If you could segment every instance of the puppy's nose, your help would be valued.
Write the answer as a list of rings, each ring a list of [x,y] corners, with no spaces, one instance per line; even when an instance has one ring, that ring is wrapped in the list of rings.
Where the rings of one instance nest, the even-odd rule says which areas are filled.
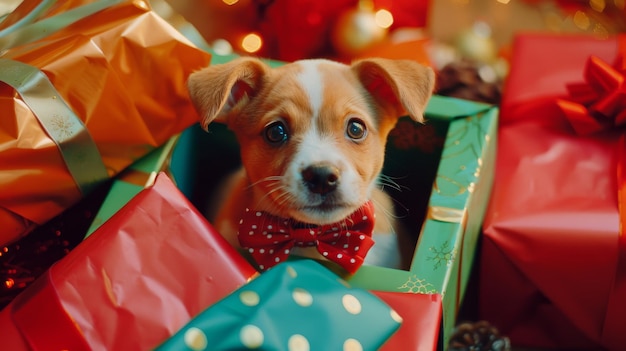
[[[339,170],[335,167],[327,165],[312,165],[303,170],[301,174],[306,185],[310,191],[317,194],[324,195],[336,189],[339,182],[340,175],[339,174]]]

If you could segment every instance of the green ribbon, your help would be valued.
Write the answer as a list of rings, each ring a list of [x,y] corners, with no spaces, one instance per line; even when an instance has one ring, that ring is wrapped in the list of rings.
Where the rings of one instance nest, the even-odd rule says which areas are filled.
[[[38,119],[45,130],[55,143],[60,151],[66,165],[81,192],[87,194],[102,181],[108,179],[108,173],[95,143],[83,123],[58,93],[46,75],[36,67],[16,61],[0,58],[0,81],[4,82],[16,90]]]
[[[47,10],[56,3],[56,0],[43,0],[26,15],[20,19],[12,25],[0,31],[0,37],[7,35],[10,32],[16,29],[33,22],[37,19],[38,16]],[[0,18],[0,22],[4,21],[11,13],[5,15]]]
[[[23,18],[14,24],[0,31],[0,55],[4,51],[45,37],[83,18],[117,4],[129,0],[101,0],[77,7],[57,15],[35,22],[38,16],[58,1],[56,0],[43,0],[36,8]]]

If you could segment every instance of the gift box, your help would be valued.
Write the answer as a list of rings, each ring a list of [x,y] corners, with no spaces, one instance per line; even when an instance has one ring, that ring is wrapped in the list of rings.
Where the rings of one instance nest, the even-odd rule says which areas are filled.
[[[157,175],[160,171],[167,172],[171,152],[179,136],[175,135],[164,144],[138,160],[105,184],[84,197],[77,203],[43,225],[36,228],[26,236],[0,249],[0,280],[6,283],[0,287],[0,309],[7,305],[11,300],[51,266],[55,262],[62,258],[85,238],[90,235],[115,213],[143,189],[154,184]]]
[[[406,270],[363,265],[354,275],[343,277],[354,286],[370,290],[434,294],[441,294],[443,299],[444,343],[454,326],[459,306],[463,298],[472,268],[477,241],[492,182],[498,109],[490,105],[434,95],[424,113],[428,123],[421,125],[404,116],[390,135],[383,173],[398,183],[399,191],[387,189],[398,205],[398,216],[411,231],[410,238],[401,244],[410,251]],[[205,209],[210,207],[211,194],[216,192],[224,177],[240,166],[238,145],[232,133],[222,124],[211,123],[208,134],[197,125],[185,130],[173,152],[170,168],[178,186],[198,208]],[[223,58],[213,54],[213,63],[222,62]]]
[[[152,151],[147,155],[138,160],[129,166],[114,178],[110,187],[90,226],[86,232],[85,237],[90,235],[143,189],[153,185],[158,173],[163,172],[167,173],[169,168],[169,160],[173,149],[180,135],[176,135],[171,138],[163,145]]]
[[[84,197],[80,201],[49,221],[35,229],[27,235],[12,243],[0,247],[0,311],[6,306],[20,293],[45,272],[56,262],[65,256],[84,240],[85,234],[92,224],[105,198],[108,194],[110,182],[107,182],[107,186],[102,186]]]
[[[480,317],[493,323],[517,346],[566,349],[600,349],[621,350],[626,342],[626,335],[623,331],[626,303],[624,290],[626,247],[623,233],[624,209],[624,128],[618,125],[624,120],[624,84],[626,36],[604,40],[579,36],[534,35],[518,35],[514,43],[511,70],[503,97],[495,184],[484,226],[484,239],[480,261]]]
[[[161,351],[189,349],[198,350],[233,350],[242,349],[279,350],[376,350],[401,326],[402,319],[398,313],[373,294],[363,289],[351,288],[334,273],[313,260],[305,259],[279,264],[203,312],[157,349]]]
[[[383,174],[390,176],[403,187],[401,192],[389,191],[398,203],[407,208],[407,212],[398,214],[405,217],[406,227],[414,234],[415,242],[401,242],[401,247],[415,247],[407,270],[373,266],[363,266],[353,275],[345,278],[354,286],[375,290],[431,294],[436,293],[442,296],[443,344],[446,345],[454,326],[472,272],[482,221],[484,217],[492,185],[496,150],[495,146],[498,117],[498,108],[490,105],[434,95],[425,110],[426,125],[421,125],[405,118],[400,120],[390,135]]]
[[[0,312],[0,337],[3,341],[3,348],[14,350],[47,350],[51,349],[90,350],[150,350],[176,332],[194,316],[240,287],[258,273],[220,236],[188,201],[165,174],[157,175],[154,185],[143,190],[84,241],[53,266]]]
[[[4,111],[0,125],[0,244],[10,243],[62,212],[96,187],[195,122],[198,116],[189,101],[186,85],[187,74],[210,63],[210,54],[199,49],[153,12],[145,1],[107,0],[95,2],[82,0],[44,1],[26,0],[0,23],[0,110]]]
[[[441,327],[440,323],[442,310],[441,305],[441,296],[438,294],[419,294],[399,292],[371,291],[397,312],[402,318],[402,324],[398,330],[385,342],[379,350],[382,351],[394,351],[398,350],[415,351],[432,351],[445,349],[441,344],[440,333]]]

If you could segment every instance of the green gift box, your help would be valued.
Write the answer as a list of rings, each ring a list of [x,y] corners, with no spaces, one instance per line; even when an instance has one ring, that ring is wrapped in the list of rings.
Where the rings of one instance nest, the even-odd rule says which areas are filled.
[[[401,119],[389,139],[386,163],[383,173],[395,179],[401,187],[411,189],[391,194],[399,203],[408,208],[405,221],[416,242],[403,243],[415,248],[408,270],[401,270],[371,266],[364,266],[352,276],[344,278],[353,286],[382,291],[396,291],[414,293],[437,293],[442,296],[443,312],[443,339],[446,346],[456,322],[457,315],[471,275],[481,227],[493,183],[498,115],[498,108],[489,105],[434,95],[425,111],[426,125],[418,125],[406,118]]]
[[[452,332],[471,273],[479,235],[493,181],[498,113],[498,108],[491,105],[433,95],[425,111],[426,124],[419,124],[406,117],[401,118],[389,137],[383,174],[395,182],[396,186],[386,188],[397,204],[396,211],[410,234],[401,245],[409,251],[410,262],[404,262],[408,270],[363,265],[353,276],[343,276],[352,286],[381,291],[440,294],[443,301],[443,340],[445,346]],[[210,195],[217,191],[223,177],[240,166],[239,149],[233,134],[223,124],[211,123],[207,134],[197,124],[184,131],[173,153],[171,171],[179,187],[199,209],[210,208]],[[212,64],[227,62],[234,57],[214,54]],[[273,61],[269,65],[278,65],[282,63]]]
[[[401,325],[403,318],[378,297],[364,289],[353,288],[335,274],[313,260],[304,259],[285,262],[272,268],[202,312],[173,336],[157,348],[156,351],[177,350],[321,350],[378,350]]]

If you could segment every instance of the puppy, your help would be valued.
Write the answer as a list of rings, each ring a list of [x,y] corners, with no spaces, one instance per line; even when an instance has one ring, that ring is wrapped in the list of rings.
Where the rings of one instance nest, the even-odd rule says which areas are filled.
[[[213,222],[217,230],[235,247],[243,247],[252,254],[262,270],[285,259],[285,255],[295,252],[299,255],[318,258],[332,258],[352,274],[367,256],[366,264],[394,266],[400,262],[394,225],[392,201],[380,189],[378,179],[384,162],[386,139],[399,117],[407,114],[416,121],[423,122],[423,112],[433,90],[434,74],[430,68],[411,61],[371,58],[348,65],[321,59],[297,61],[274,69],[256,58],[242,57],[225,64],[209,66],[189,76],[188,85],[191,99],[201,116],[201,126],[205,129],[214,121],[225,123],[235,134],[241,149],[242,167],[224,187],[224,203]],[[371,241],[372,222],[356,223],[379,214]],[[283,245],[289,235],[295,238],[295,244]],[[278,246],[258,246],[256,239]],[[259,262],[268,254],[281,256],[271,257],[269,262]],[[281,223],[287,226],[270,233]],[[256,215],[259,221],[250,224]],[[376,246],[368,253],[375,241]]]

